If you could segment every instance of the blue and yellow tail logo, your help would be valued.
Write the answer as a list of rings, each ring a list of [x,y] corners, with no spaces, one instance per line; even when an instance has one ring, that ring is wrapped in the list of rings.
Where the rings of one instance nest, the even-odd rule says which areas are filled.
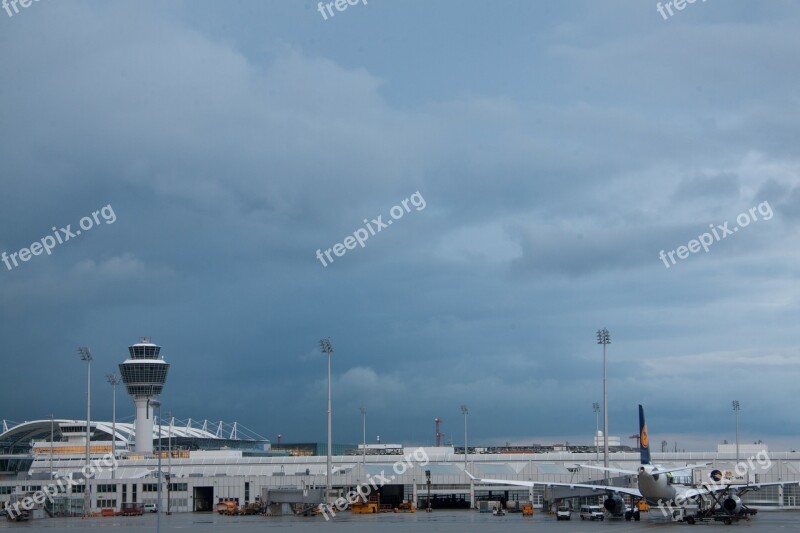
[[[646,465],[651,463],[649,448],[649,438],[644,416],[644,411],[641,403],[639,406],[639,416],[640,438],[640,456],[641,464]]]

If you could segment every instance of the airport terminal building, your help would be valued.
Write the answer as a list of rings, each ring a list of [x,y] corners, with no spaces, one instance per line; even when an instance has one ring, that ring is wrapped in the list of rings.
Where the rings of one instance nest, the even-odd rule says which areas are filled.
[[[326,456],[293,456],[271,450],[268,442],[219,434],[198,428],[162,428],[162,448],[147,456],[118,445],[116,466],[99,469],[87,478],[81,470],[85,464],[85,422],[70,420],[53,421],[59,441],[50,443],[51,420],[23,423],[0,434],[0,508],[42,489],[58,479],[72,479],[52,502],[44,502],[48,515],[82,515],[87,499],[93,513],[108,509],[121,510],[125,504],[157,504],[158,482],[162,480],[162,509],[174,512],[209,512],[217,501],[234,500],[241,505],[257,502],[267,490],[295,488],[302,490],[325,487]],[[552,499],[582,496],[587,502],[593,494],[570,493],[567,489],[538,488],[530,490],[516,486],[483,485],[472,481],[466,472],[480,478],[569,483],[591,482],[603,476],[578,464],[603,465],[595,453],[554,452],[542,453],[469,453],[466,458],[451,447],[433,448],[406,448],[396,454],[343,455],[333,456],[332,487],[342,494],[375,480],[387,480],[380,489],[382,501],[393,504],[404,501],[427,502],[427,476],[430,472],[430,493],[434,507],[475,507],[480,500],[531,501],[539,509]],[[760,445],[758,451],[743,447],[741,458],[769,455],[768,468],[756,462],[753,482],[800,481],[800,452],[770,452]],[[705,453],[654,453],[654,461],[668,468],[707,462],[720,469],[733,469],[736,464],[735,452],[717,451]],[[796,484],[783,487],[771,487],[747,494],[743,500],[750,506],[799,509],[800,491]],[[91,459],[98,464],[111,452],[110,424],[92,421]],[[639,465],[639,453],[617,452],[610,454],[610,466],[634,471]],[[687,471],[675,481],[699,481],[700,471]],[[635,487],[636,480],[620,478],[616,482]],[[129,426],[117,424],[117,432],[133,431]],[[402,462],[403,457],[422,457],[427,459]],[[163,474],[159,476],[159,454]],[[171,437],[172,446],[164,445]]]

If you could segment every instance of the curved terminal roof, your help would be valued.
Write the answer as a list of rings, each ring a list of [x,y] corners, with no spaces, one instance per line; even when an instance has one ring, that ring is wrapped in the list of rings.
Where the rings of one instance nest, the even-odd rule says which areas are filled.
[[[205,420],[199,428],[199,423],[191,419],[185,421],[174,419],[170,430],[169,420],[162,420],[161,425],[153,424],[153,440],[159,439],[159,427],[162,439],[166,439],[171,435],[173,439],[236,440],[243,441],[268,442],[268,440],[236,423],[230,424],[221,421],[213,423]],[[51,419],[22,422],[10,427],[7,421],[3,421],[2,432],[0,436],[0,448],[10,451],[15,448],[28,450],[31,441],[49,441],[51,434]],[[81,439],[85,433],[86,420],[54,419],[52,423],[56,441],[62,441],[65,437],[75,436],[75,428],[83,428]],[[91,421],[90,426],[93,442],[112,441],[113,424],[109,421]],[[133,444],[135,440],[135,427],[133,423],[116,422],[116,441],[126,446]]]

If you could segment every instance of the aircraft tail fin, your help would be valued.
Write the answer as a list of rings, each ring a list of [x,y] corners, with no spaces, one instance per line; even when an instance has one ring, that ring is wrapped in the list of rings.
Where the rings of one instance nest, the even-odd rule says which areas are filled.
[[[639,414],[640,444],[640,459],[642,465],[646,465],[651,464],[647,426],[645,420],[643,406],[639,403]]]

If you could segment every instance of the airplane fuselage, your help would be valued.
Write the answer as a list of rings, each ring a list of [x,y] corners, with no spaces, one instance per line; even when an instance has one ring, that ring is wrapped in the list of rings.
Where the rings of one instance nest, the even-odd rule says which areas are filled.
[[[657,505],[660,501],[665,502],[674,500],[678,494],[676,487],[670,484],[668,475],[665,473],[659,473],[656,468],[644,468],[640,468],[638,479],[638,488],[643,497],[652,505]]]

